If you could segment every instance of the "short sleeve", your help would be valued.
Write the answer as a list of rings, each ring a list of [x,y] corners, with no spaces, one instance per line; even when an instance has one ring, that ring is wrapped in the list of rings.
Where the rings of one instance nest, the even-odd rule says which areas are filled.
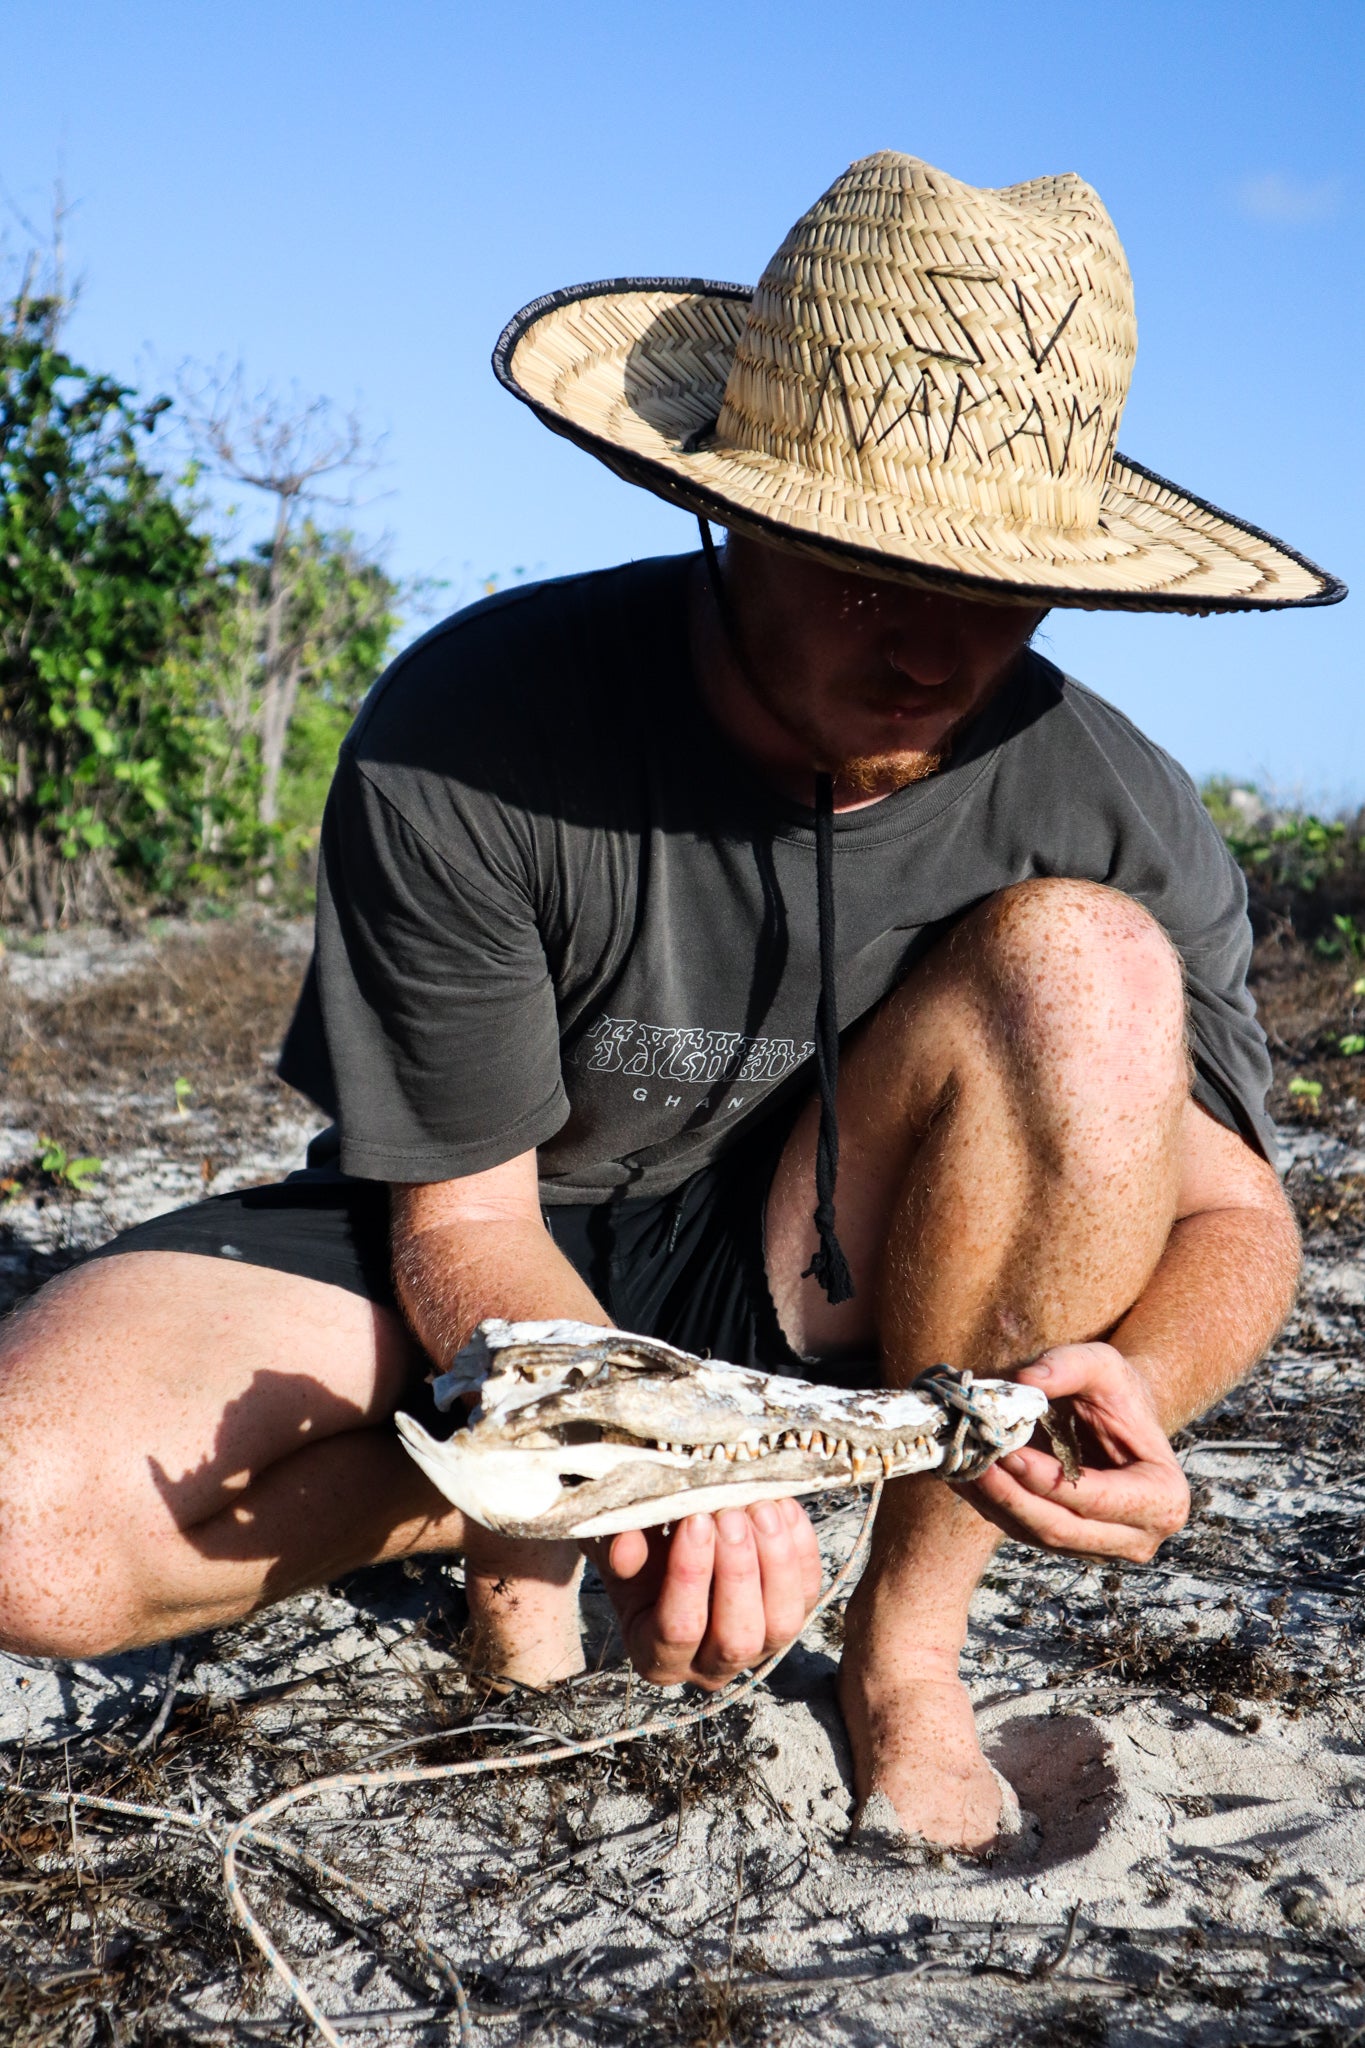
[[[557,1131],[569,1113],[561,1076],[554,993],[531,896],[506,866],[479,865],[476,837],[463,839],[458,862],[407,819],[347,749],[338,767],[323,822],[313,966],[281,1058],[280,1075],[316,1100],[340,1124],[341,1168],[351,1175],[398,1182],[433,1182],[483,1171],[542,1143]]]
[[[1265,1106],[1272,1077],[1268,1050],[1246,982],[1252,944],[1243,879],[1211,823],[1208,829],[1216,843],[1206,844],[1207,902],[1214,913],[1194,928],[1186,910],[1185,928],[1173,934],[1184,955],[1194,1071],[1193,1096],[1216,1120],[1237,1131],[1274,1164],[1277,1153],[1275,1130]]]
[[[1181,954],[1185,973],[1194,1099],[1272,1162],[1276,1160],[1275,1129],[1265,1107],[1273,1069],[1247,981],[1252,945],[1244,879],[1186,771],[1104,702],[1070,683],[1068,691],[1072,709],[1090,729],[1092,740],[1104,750],[1108,792],[1099,805],[1116,849],[1104,878],[1142,902],[1163,926]]]

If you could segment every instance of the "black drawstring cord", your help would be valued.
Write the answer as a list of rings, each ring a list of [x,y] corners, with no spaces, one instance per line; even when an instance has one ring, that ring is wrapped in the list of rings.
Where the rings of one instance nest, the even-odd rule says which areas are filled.
[[[802,1277],[815,1277],[832,1306],[853,1298],[855,1290],[848,1263],[836,1233],[834,1200],[839,1152],[837,1111],[838,1039],[833,868],[833,778],[823,772],[815,777],[816,845],[819,988],[815,1026],[816,1060],[821,1109],[817,1142],[815,1222],[820,1243]],[[708,579],[722,629],[741,668],[746,666],[744,651],[731,612],[708,520],[697,515]]]
[[[838,1037],[833,866],[833,778],[823,772],[815,777],[816,855],[819,966],[820,979],[815,1024],[815,1046],[820,1105],[816,1158],[817,1203],[814,1216],[820,1243],[802,1277],[815,1277],[832,1306],[851,1299],[855,1291],[847,1260],[836,1234],[834,1197],[839,1153],[837,1110]]]
[[[723,580],[718,554],[708,520],[699,514],[697,518],[708,581],[724,635],[729,642],[732,654],[741,667],[745,667],[745,661]]]

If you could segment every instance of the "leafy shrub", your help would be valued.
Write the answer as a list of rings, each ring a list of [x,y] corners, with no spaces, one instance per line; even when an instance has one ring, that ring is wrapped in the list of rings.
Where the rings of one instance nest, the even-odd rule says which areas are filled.
[[[1258,929],[1287,928],[1312,943],[1323,958],[1365,959],[1365,813],[1325,819],[1314,812],[1275,807],[1260,791],[1218,777],[1203,785],[1203,800],[1246,876],[1253,920]]]
[[[164,405],[137,406],[129,388],[82,369],[55,345],[58,312],[50,300],[18,302],[0,330],[0,914],[43,926],[95,905],[121,867],[161,884],[204,740],[201,711],[174,660],[193,653],[213,603],[210,549],[139,453]]]
[[[337,748],[397,631],[399,588],[346,531],[328,533],[304,518],[243,559],[220,560],[186,496],[194,476],[173,483],[150,463],[153,437],[170,401],[141,402],[131,388],[81,367],[58,345],[66,300],[21,292],[0,317],[0,921],[42,928],[148,901],[227,898],[245,887],[311,889],[318,823]]]

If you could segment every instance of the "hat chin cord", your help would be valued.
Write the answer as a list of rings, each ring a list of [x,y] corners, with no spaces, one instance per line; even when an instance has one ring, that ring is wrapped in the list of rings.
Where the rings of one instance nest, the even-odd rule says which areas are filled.
[[[853,1298],[856,1291],[847,1259],[836,1233],[835,1194],[839,1154],[837,1095],[839,1051],[836,980],[833,777],[825,770],[814,773],[814,792],[819,984],[814,1027],[815,1056],[820,1107],[815,1166],[817,1247],[801,1278],[814,1277],[833,1307]],[[707,518],[697,515],[706,572],[717,615],[730,652],[742,672],[748,673],[748,662],[721,571],[719,557]]]

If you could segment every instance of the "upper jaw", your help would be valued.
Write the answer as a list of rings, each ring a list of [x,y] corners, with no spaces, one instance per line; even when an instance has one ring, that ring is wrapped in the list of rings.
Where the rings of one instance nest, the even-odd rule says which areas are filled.
[[[440,1444],[404,1414],[396,1419],[403,1442],[440,1490],[476,1520],[509,1536],[581,1538],[677,1520],[690,1513],[842,1487],[938,1467],[963,1449],[968,1426],[939,1392],[833,1389],[693,1357],[650,1339],[572,1322],[508,1324],[490,1320],[432,1389],[439,1408],[479,1388],[469,1427]],[[1047,1402],[1037,1390],[1002,1382],[972,1384],[969,1462],[977,1465],[1026,1441]]]

